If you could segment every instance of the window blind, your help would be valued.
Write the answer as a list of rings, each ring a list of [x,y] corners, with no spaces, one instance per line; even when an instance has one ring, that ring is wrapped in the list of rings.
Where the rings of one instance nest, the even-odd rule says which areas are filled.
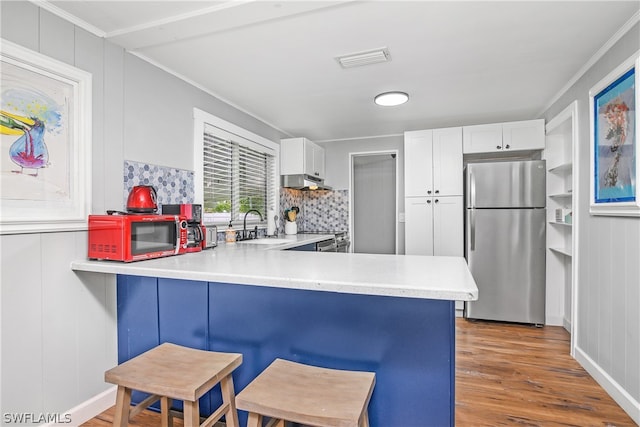
[[[244,220],[245,214],[252,209],[258,210],[266,221],[267,207],[273,205],[274,172],[275,165],[274,156],[256,144],[212,126],[205,126],[203,150],[204,212],[206,220],[216,223],[238,223]],[[247,221],[255,221],[260,219],[259,215],[252,212],[247,215]]]

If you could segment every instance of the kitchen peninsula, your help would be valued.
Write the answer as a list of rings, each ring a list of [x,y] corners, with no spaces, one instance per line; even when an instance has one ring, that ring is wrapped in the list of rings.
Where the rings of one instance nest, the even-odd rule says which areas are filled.
[[[140,262],[126,263],[80,260],[72,263],[72,269],[78,272],[117,274],[118,334],[118,362],[123,362],[163,342],[170,342],[202,349],[243,353],[244,362],[233,374],[237,393],[277,357],[329,368],[372,371],[376,373],[376,384],[369,408],[370,426],[454,426],[455,394],[455,300],[477,300],[477,288],[463,258],[391,255],[351,254],[284,250],[322,240],[323,236],[290,236],[291,242],[272,244],[240,243],[221,245],[213,250]],[[204,414],[220,402],[216,392],[206,395],[200,403]],[[247,416],[241,412],[242,424]]]

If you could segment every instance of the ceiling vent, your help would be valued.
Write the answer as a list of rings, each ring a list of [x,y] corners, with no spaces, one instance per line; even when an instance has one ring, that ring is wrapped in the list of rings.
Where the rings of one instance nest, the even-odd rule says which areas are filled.
[[[373,50],[365,51],[336,57],[336,59],[343,68],[350,68],[367,65],[383,62],[387,62],[391,60],[391,56],[387,47]]]

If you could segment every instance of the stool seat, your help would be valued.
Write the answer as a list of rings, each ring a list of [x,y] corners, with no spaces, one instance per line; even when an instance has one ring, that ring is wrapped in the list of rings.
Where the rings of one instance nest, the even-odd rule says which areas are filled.
[[[277,359],[236,396],[236,408],[250,412],[248,426],[261,426],[263,417],[323,427],[351,427],[368,426],[367,408],[375,383],[375,374],[370,372],[346,371],[317,367],[279,359]]]
[[[227,425],[238,426],[232,377],[231,372],[242,363],[242,354],[213,352],[189,348],[170,343],[164,343],[105,372],[105,381],[118,385],[118,391],[114,424],[126,426],[129,419],[152,403],[160,399],[163,418],[163,424],[171,425],[169,413],[170,399],[178,399],[184,401],[184,410],[185,426],[200,425],[198,399],[220,382],[222,390],[223,404],[214,414],[218,419],[226,415]],[[142,402],[130,414],[130,402],[132,389],[152,394],[149,398]]]

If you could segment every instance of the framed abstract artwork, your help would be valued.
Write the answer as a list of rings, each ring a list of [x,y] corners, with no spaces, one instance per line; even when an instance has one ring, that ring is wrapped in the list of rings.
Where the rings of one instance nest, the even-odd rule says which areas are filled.
[[[2,39],[1,53],[0,102],[0,234],[77,230],[85,228],[91,204],[91,93],[92,75],[87,72]]]
[[[639,93],[637,89],[640,69],[640,55],[636,53],[594,86],[589,91],[590,107],[591,161],[591,192],[590,213],[594,215],[640,216],[640,197],[638,153],[637,123],[639,117],[637,108]]]

